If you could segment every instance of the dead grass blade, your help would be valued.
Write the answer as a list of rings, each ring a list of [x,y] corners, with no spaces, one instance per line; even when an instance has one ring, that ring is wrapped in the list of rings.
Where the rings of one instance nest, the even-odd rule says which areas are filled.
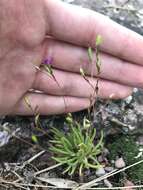
[[[87,189],[88,189],[98,182],[99,182],[105,179],[115,175],[128,169],[135,166],[140,164],[143,163],[143,160],[141,160],[133,164],[128,166],[116,171],[111,172],[103,176],[93,180],[78,187],[76,190]]]

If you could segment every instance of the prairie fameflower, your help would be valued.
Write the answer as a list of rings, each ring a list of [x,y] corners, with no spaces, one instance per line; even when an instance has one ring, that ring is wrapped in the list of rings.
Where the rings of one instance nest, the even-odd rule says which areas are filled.
[[[53,152],[54,156],[52,158],[57,162],[63,165],[64,165],[65,169],[62,173],[69,173],[67,174],[71,175],[75,174],[78,170],[79,176],[82,176],[85,169],[97,169],[101,167],[100,163],[98,161],[97,156],[101,154],[102,153],[103,145],[104,145],[103,140],[103,132],[101,132],[101,136],[98,142],[95,141],[96,137],[96,130],[95,128],[91,128],[91,122],[85,117],[82,124],[74,120],[71,114],[67,114],[69,115],[66,118],[67,128],[68,126],[68,131],[66,134],[58,129],[54,128],[51,131],[53,132],[54,136],[52,140],[51,141],[50,140],[51,144],[50,150]]]
[[[53,57],[49,56],[51,57],[49,57],[42,62],[42,65],[47,74],[54,79],[60,89],[62,89],[54,74],[52,66],[53,62]],[[65,107],[65,111],[66,109],[66,104],[65,99],[63,96]]]
[[[43,61],[42,64],[42,65],[46,72],[49,76],[53,77],[53,78],[57,83],[58,85],[58,82],[57,82],[55,77],[53,71],[52,67],[53,59],[52,57],[49,57]]]
[[[43,60],[42,64],[45,65],[52,65],[53,61],[53,58],[51,57],[46,58],[48,59]]]

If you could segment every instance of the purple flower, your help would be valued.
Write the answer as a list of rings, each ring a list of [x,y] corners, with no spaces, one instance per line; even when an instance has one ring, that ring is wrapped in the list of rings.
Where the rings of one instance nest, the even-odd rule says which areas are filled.
[[[42,62],[42,64],[47,65],[51,65],[53,61],[53,59],[54,58],[50,57],[46,59]]]

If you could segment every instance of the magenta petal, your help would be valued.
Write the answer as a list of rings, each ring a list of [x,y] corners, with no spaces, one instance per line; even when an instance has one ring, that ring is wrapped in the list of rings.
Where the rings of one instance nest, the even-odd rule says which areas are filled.
[[[53,58],[51,57],[48,58],[43,61],[44,66],[45,65],[51,65],[53,61]]]

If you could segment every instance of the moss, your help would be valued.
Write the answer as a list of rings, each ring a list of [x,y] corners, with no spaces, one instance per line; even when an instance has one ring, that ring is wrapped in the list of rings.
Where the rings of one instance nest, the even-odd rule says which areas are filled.
[[[114,139],[114,142],[110,143],[108,146],[109,149],[111,154],[110,153],[110,157],[111,161],[113,158],[115,161],[117,155],[118,156],[122,156],[124,159],[126,163],[126,165],[130,165],[138,161],[143,159],[143,157],[138,158],[134,158],[138,155],[139,151],[139,146],[136,144],[135,139],[135,138],[131,136],[127,136],[123,135],[121,136],[119,136]],[[126,171],[126,173],[128,176],[128,178],[135,182],[143,182],[143,163],[140,164],[131,168]]]

